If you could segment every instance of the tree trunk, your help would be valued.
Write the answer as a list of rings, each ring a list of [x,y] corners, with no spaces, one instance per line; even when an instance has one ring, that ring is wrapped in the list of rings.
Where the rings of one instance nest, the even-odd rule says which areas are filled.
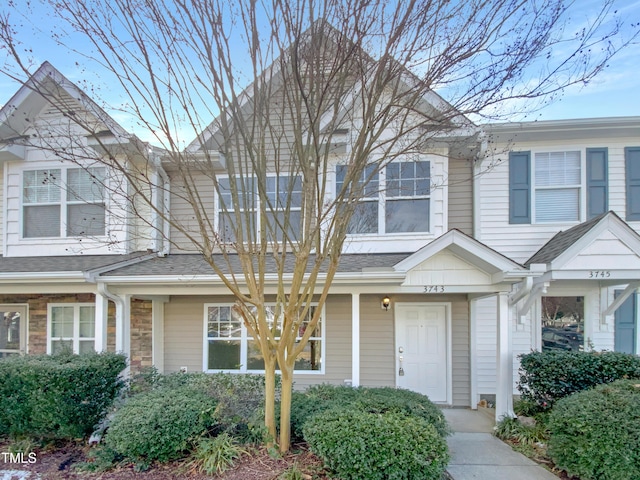
[[[275,400],[276,381],[275,366],[275,362],[265,359],[265,425],[268,431],[269,437],[267,441],[267,446],[273,446],[276,438],[276,433]]]
[[[281,393],[280,416],[280,430],[279,447],[281,453],[286,453],[290,447],[291,423],[290,419],[291,415],[292,385],[293,387],[293,365],[288,365],[283,368],[281,366]]]

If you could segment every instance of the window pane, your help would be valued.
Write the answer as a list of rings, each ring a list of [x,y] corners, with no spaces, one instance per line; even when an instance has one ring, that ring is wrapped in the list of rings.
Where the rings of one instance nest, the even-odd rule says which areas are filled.
[[[216,370],[217,369],[232,370],[240,368],[240,340],[208,340],[208,369]]]
[[[85,340],[79,342],[79,354],[93,352],[95,351],[95,345],[94,340]]]
[[[346,192],[347,195],[353,188],[356,195],[371,198],[377,198],[379,194],[379,177],[377,169],[378,167],[374,165],[370,165],[365,168],[357,181],[352,181]],[[348,169],[348,165],[336,165],[336,192],[338,195],[343,187]],[[362,191],[358,190],[362,187]]]
[[[60,352],[66,350],[72,351],[73,347],[73,343],[72,340],[52,340],[51,344],[52,350],[52,354],[55,354]]]
[[[104,197],[105,169],[100,167],[87,168],[89,169],[75,168],[67,170],[67,200],[72,201],[80,201],[96,203],[103,203]]]
[[[582,351],[584,347],[584,296],[573,296],[571,297],[542,297],[541,301],[542,346],[542,351]]]
[[[321,370],[321,340],[309,340],[309,341],[300,355],[296,360],[294,368],[297,371],[314,371]]]
[[[540,189],[536,190],[536,221],[540,222],[569,221],[577,221],[579,218],[579,189]]]
[[[288,240],[296,241],[301,237],[299,237],[301,226],[301,211],[290,211],[287,221],[287,225],[285,225],[285,212],[277,212],[277,216],[278,222],[274,221],[274,214],[267,212],[266,215],[266,225],[263,226],[267,233],[268,240],[273,241],[275,232],[276,241],[282,242],[284,229],[287,228],[288,232]]]
[[[76,204],[67,206],[67,236],[103,236],[105,233],[105,208],[104,204]]]
[[[578,185],[581,183],[580,172],[580,152],[576,151],[572,152],[559,152],[539,153],[535,155],[535,164],[536,186],[541,187],[548,186]]]
[[[352,234],[378,233],[378,201],[363,201],[355,207],[355,210],[349,224],[347,233]]]
[[[389,164],[386,168],[386,177],[387,181],[386,188],[386,197],[402,197],[425,196],[430,194],[430,161],[418,161],[416,162],[402,162]]]
[[[51,311],[52,317],[52,337],[57,338],[55,337],[72,338],[73,336],[73,331],[74,309],[72,306],[65,306],[61,307],[52,307]]]
[[[408,232],[429,232],[429,213],[430,199],[416,199],[414,200],[387,200],[385,215],[387,233]]]
[[[79,306],[79,312],[80,317],[79,320],[79,334],[80,338],[95,338],[95,306]]]
[[[288,206],[291,208],[300,208],[302,204],[302,179],[298,176],[271,176],[266,178],[267,196],[270,206],[276,209],[282,209]]]
[[[215,338],[219,337],[224,338],[241,338],[241,320],[232,314],[231,307],[225,306],[223,307],[209,307],[208,316],[208,336],[211,338]]]
[[[60,205],[45,205],[41,206],[23,206],[23,238],[60,237]]]
[[[0,350],[20,350],[20,313],[13,311],[9,311],[7,312],[0,312]]]
[[[247,365],[247,370],[264,370],[264,358],[260,350],[258,342],[253,340],[248,340]]]
[[[23,204],[44,203],[56,203],[60,202],[60,189],[59,184],[61,177],[61,169],[53,169],[51,170],[35,170],[23,172]]]

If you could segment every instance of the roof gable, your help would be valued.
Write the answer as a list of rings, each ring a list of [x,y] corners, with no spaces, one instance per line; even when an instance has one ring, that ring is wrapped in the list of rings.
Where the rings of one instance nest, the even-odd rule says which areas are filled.
[[[0,142],[8,144],[19,143],[20,138],[33,123],[33,119],[48,105],[52,105],[62,113],[72,117],[79,108],[95,118],[99,126],[120,137],[129,138],[130,134],[125,130],[79,88],[56,69],[48,62],[44,62],[32,76],[24,83],[7,103],[0,110]]]
[[[616,269],[618,265],[624,269],[640,267],[640,236],[612,210],[602,215],[557,234],[524,264],[529,267],[534,264],[548,264],[551,270],[571,269],[606,270]]]

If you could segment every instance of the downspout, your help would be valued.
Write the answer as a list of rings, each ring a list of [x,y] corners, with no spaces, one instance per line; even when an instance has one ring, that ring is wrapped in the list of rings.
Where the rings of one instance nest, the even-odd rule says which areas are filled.
[[[118,352],[123,352],[130,358],[130,339],[129,326],[126,321],[127,313],[129,311],[128,298],[126,299],[110,291],[105,283],[101,282],[97,282],[96,284],[98,292],[103,296],[114,302],[116,306],[116,312],[115,316],[116,326],[116,341],[115,350]]]
[[[152,223],[153,235],[152,248],[159,256],[164,257],[170,253],[170,226],[169,222],[170,202],[170,183],[169,178],[165,170],[163,169],[159,155],[153,155],[153,149],[151,146],[149,150],[151,162],[154,169],[151,180],[151,199],[153,211],[152,214]],[[162,214],[157,213],[161,210]]]

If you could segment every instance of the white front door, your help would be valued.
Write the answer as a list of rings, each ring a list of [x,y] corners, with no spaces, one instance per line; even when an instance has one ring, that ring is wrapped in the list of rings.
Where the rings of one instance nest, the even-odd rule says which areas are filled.
[[[396,318],[396,385],[401,388],[412,390],[428,396],[432,402],[448,402],[448,388],[449,370],[448,366],[447,309],[446,305],[438,304],[396,304],[395,308]]]

